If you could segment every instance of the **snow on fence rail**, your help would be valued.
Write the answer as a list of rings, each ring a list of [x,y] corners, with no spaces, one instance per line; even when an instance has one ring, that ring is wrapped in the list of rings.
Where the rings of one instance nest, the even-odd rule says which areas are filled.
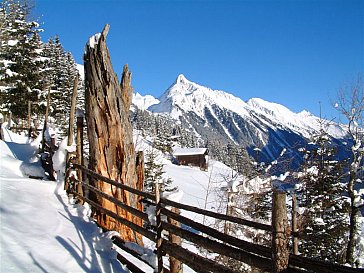
[[[102,176],[78,164],[73,163],[70,167],[80,170],[87,175],[144,198],[156,206],[156,224],[152,225],[147,214],[132,207],[126,205],[119,200],[102,192],[96,188],[82,181],[73,181],[73,183],[81,183],[84,188],[124,209],[135,216],[140,218],[152,228],[150,229],[137,225],[102,207],[94,201],[73,190],[76,187],[71,187],[69,192],[88,203],[95,209],[104,213],[156,243],[156,250],[158,262],[156,266],[142,258],[141,254],[134,250],[129,248],[127,244],[118,237],[114,237],[114,244],[148,265],[156,272],[178,272],[181,267],[179,263],[183,263],[198,272],[227,272],[232,273],[236,271],[211,259],[205,258],[182,247],[181,240],[183,239],[210,251],[233,259],[268,272],[341,272],[346,273],[363,272],[363,270],[327,262],[320,261],[297,255],[289,254],[286,268],[281,268],[275,264],[277,259],[274,247],[267,247],[242,240],[226,234],[185,217],[179,214],[179,209],[187,210],[199,214],[221,220],[225,220],[254,228],[272,232],[272,241],[279,240],[280,232],[274,232],[273,225],[271,226],[205,210],[159,197],[158,190],[155,195],[132,188]],[[117,255],[120,262],[127,265],[130,271],[139,273],[144,272],[120,254]],[[163,264],[162,257],[167,255],[173,259],[170,263],[169,270]],[[192,232],[185,228],[181,228],[181,224],[199,232]],[[287,237],[291,236],[290,229],[286,227]],[[288,249],[288,242],[283,242],[284,247]],[[166,217],[168,221],[162,220],[162,216]],[[172,207],[169,210],[166,206]]]

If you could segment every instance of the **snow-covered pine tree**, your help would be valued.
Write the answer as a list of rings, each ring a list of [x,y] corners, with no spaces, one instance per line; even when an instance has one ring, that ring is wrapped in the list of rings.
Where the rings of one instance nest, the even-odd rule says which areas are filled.
[[[83,76],[79,74],[78,88],[77,97],[77,101],[76,105],[77,109],[79,109],[83,111],[85,110],[85,90],[84,81],[82,79]]]
[[[1,13],[1,22],[2,26],[1,35],[2,39],[1,44],[0,58],[1,62],[0,77],[2,84],[2,101],[13,114],[15,116],[22,118],[27,117],[28,101],[35,102],[39,102],[39,92],[43,87],[44,82],[42,81],[41,72],[42,63],[41,54],[42,50],[39,32],[40,32],[39,25],[36,21],[27,21],[26,17],[29,12],[28,8],[17,1],[13,0],[3,0],[0,5]],[[35,106],[33,109],[38,110]]]
[[[60,113],[60,123],[62,127],[67,129],[64,131],[67,131],[69,120],[72,94],[74,86],[74,80],[77,76],[80,84],[82,82],[79,75],[79,74],[75,61],[71,53],[70,52],[66,52],[64,57],[65,59],[65,65],[64,69],[65,71],[66,79],[63,84],[62,88],[63,90],[61,100],[62,104],[60,105],[65,106],[65,110],[64,111]],[[78,84],[77,89],[78,87],[78,92],[82,91],[82,89],[83,85]],[[80,97],[79,95],[78,98]]]
[[[50,114],[56,117],[57,120],[60,119],[60,114],[67,110],[63,108],[64,104],[63,101],[65,96],[69,96],[69,94],[63,94],[64,92],[69,93],[68,89],[65,88],[66,82],[68,79],[66,72],[66,66],[67,62],[64,49],[57,35],[54,39],[50,39],[45,46],[45,56],[48,58],[47,67],[48,72],[47,75],[49,86],[51,90],[51,99]]]
[[[175,120],[169,117],[161,115],[154,115],[149,112],[150,111],[138,109],[136,106],[131,116],[132,123],[134,128],[141,131],[142,135],[147,135],[153,137],[155,137],[157,146],[158,144],[162,144],[168,147],[172,145],[174,141],[178,146],[183,147],[200,147],[204,145],[204,141],[202,139],[198,139],[194,133],[187,129],[183,127],[183,125],[176,123]]]
[[[1,52],[4,52],[5,50],[6,43],[8,40],[6,28],[6,18],[7,14],[5,9],[4,4],[0,4],[0,109],[5,110],[6,107],[5,102],[5,97],[7,86],[5,82],[5,75],[7,63],[4,55]]]
[[[154,140],[154,148],[158,149],[159,150],[163,153],[165,154],[169,154],[172,153],[172,142],[171,135],[166,131],[165,131],[158,133]]]
[[[344,172],[342,163],[337,161],[336,148],[333,144],[330,137],[327,132],[328,125],[322,120],[320,120],[320,130],[317,135],[314,135],[311,142],[306,147],[301,149],[304,154],[305,161],[298,176],[300,188],[297,192],[297,198],[299,202],[299,206],[304,209],[300,231],[303,236],[299,249],[300,252],[310,257],[314,257],[334,262],[343,262],[344,250],[342,246],[345,245],[347,228],[347,204],[343,194],[343,178]]]
[[[145,155],[146,159],[145,160],[145,173],[144,186],[145,190],[151,193],[155,193],[155,190],[156,184],[159,184],[161,192],[162,191],[172,191],[176,189],[177,188],[171,188],[172,181],[169,177],[168,179],[162,177],[165,172],[163,169],[164,165],[160,163],[158,163],[158,154],[156,150],[152,149],[148,151],[147,151]]]
[[[45,69],[47,72],[47,81],[51,90],[51,98],[50,115],[55,119],[55,123],[62,129],[63,133],[66,133],[68,126],[68,122],[70,111],[70,104],[73,88],[74,78],[79,76],[75,62],[72,56],[69,52],[65,52],[57,35],[54,39],[50,39],[44,46],[44,54],[47,60]]]

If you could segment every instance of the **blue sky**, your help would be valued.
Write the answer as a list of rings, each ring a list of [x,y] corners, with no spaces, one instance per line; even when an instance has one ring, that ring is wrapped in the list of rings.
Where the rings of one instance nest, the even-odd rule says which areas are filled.
[[[294,111],[299,112],[305,109],[319,116],[321,102],[323,117],[330,118],[337,116],[337,112],[332,108],[331,103],[335,98],[338,89],[344,85],[353,82],[357,75],[364,73],[364,1],[358,0],[274,1],[182,1],[175,0],[165,1],[69,0],[34,0],[34,14],[39,17],[45,32],[41,35],[44,41],[57,34],[66,50],[71,52],[78,63],[82,63],[83,51],[89,36],[101,31],[107,22],[111,25],[107,41],[115,71],[120,76],[124,64],[128,63],[133,73],[133,85],[136,91],[144,95],[149,94],[158,97],[171,85],[178,75],[182,73],[190,80],[214,89],[224,90],[246,100],[255,97],[282,104]]]

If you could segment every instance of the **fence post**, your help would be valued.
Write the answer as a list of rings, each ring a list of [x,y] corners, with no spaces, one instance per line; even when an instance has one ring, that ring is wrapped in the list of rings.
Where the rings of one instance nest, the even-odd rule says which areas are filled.
[[[11,130],[12,120],[12,113],[10,110],[8,117],[8,126],[7,126],[9,130]]]
[[[170,267],[170,272],[173,273],[183,273],[183,266],[182,262],[178,260],[172,256],[169,257]],[[169,238],[170,242],[179,246],[181,246],[182,242],[182,238],[170,232],[169,234]],[[180,227],[181,225],[179,222],[169,217],[168,218],[168,223],[169,223],[177,227]],[[173,212],[179,215],[180,214],[180,210],[178,208],[172,207],[172,212]]]
[[[32,102],[30,101],[28,101],[28,127],[30,130],[31,126],[31,106]]]
[[[51,91],[50,93],[51,88],[49,86],[48,88],[47,103],[45,117],[44,124],[42,132],[42,153],[44,153],[46,145],[45,134],[45,133],[47,129],[48,118],[50,105]]]
[[[28,138],[31,138],[32,136],[32,129],[31,125],[28,129]]]
[[[2,113],[0,113],[0,140],[3,140],[4,139],[2,126],[4,121],[4,119]]]
[[[232,216],[232,212],[233,210],[232,206],[233,202],[234,192],[230,191],[232,190],[230,188],[227,193],[228,197],[227,205],[226,210],[226,215],[231,216]],[[224,229],[224,233],[228,235],[229,235],[231,230],[231,223],[229,221],[225,220]]]
[[[157,235],[156,241],[157,255],[157,268],[155,272],[159,273],[163,273],[163,256],[161,247],[162,243],[162,232],[161,217],[161,213],[160,208],[161,210],[160,195],[160,187],[159,183],[156,183],[155,189],[156,205],[156,215]]]
[[[71,104],[70,114],[69,121],[68,134],[67,145],[70,146],[73,144],[74,140],[74,120],[76,105],[77,93],[78,81],[78,77],[76,76],[74,80],[73,91],[72,95]],[[66,162],[67,166],[66,167],[66,171],[64,189],[67,193],[70,187],[69,178],[70,169],[69,166],[69,162],[71,158],[71,153],[67,153],[67,158]]]
[[[272,220],[272,256],[273,268],[272,272],[275,273],[285,272],[288,267],[289,259],[289,255],[288,242],[289,238],[288,225],[288,221],[286,203],[286,193],[283,191],[275,188],[273,189]]]
[[[32,133],[33,129],[31,123],[31,115],[32,111],[31,108],[32,102],[30,101],[28,101],[28,137],[30,138],[32,137]],[[35,129],[36,131],[37,127],[35,127]],[[33,125],[35,126],[35,124]]]
[[[293,193],[292,196],[292,224],[293,242],[293,254],[298,255],[298,239],[297,230],[298,232],[297,225],[297,198],[295,193]]]
[[[138,151],[136,157],[136,170],[137,178],[136,189],[142,191],[144,190],[144,179],[145,175],[144,164],[144,152],[142,151]],[[142,196],[138,196],[137,209],[141,211],[143,211],[143,207]]]
[[[83,166],[84,162],[83,157],[83,138],[84,116],[77,113],[77,118],[76,125],[77,123],[76,149],[76,154],[77,162],[78,164]],[[83,191],[82,184],[78,183],[76,189],[77,193],[83,196]],[[78,170],[78,179],[79,181],[83,181],[83,175],[82,170]],[[85,202],[79,198],[78,197],[78,202],[82,204]]]

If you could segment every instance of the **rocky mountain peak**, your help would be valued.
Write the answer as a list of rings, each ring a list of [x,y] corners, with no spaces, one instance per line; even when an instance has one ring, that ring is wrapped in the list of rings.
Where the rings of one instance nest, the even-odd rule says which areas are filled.
[[[178,75],[178,76],[175,82],[177,84],[185,84],[190,83],[189,79],[188,81],[187,78],[182,74]]]
[[[222,143],[232,142],[238,145],[246,147],[249,152],[254,152],[255,147],[259,149],[266,160],[273,160],[279,156],[283,149],[288,149],[287,157],[299,157],[295,148],[307,142],[319,129],[319,118],[307,112],[296,113],[280,104],[263,100],[259,98],[252,98],[246,102],[232,94],[219,90],[214,90],[190,81],[181,73],[174,82],[159,99],[159,103],[157,102],[148,108],[151,113],[167,115],[204,139],[216,139]],[[334,139],[344,139],[346,130],[339,124],[328,127],[328,132]]]

